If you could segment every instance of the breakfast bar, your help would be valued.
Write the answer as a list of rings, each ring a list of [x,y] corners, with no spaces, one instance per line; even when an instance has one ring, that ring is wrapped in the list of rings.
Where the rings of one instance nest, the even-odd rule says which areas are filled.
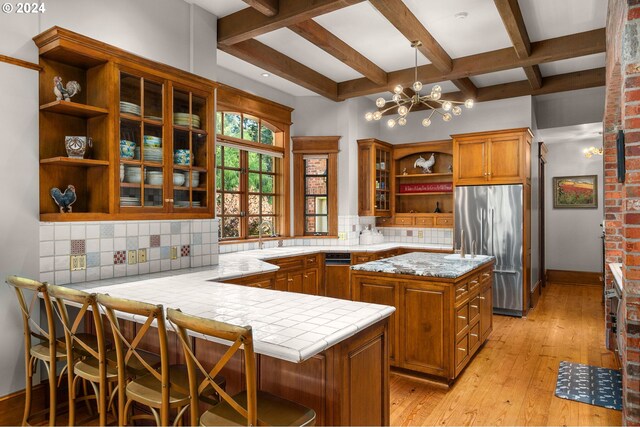
[[[389,425],[389,371],[387,332],[388,318],[395,309],[388,306],[214,282],[206,279],[206,270],[193,273],[89,288],[91,292],[106,293],[112,296],[160,304],[167,308],[179,308],[186,313],[238,325],[252,325],[258,372],[258,388],[315,409],[317,425]],[[207,336],[195,336],[195,354],[206,366],[214,362],[223,354],[228,343],[218,342]],[[228,392],[232,394],[240,391],[243,383],[242,356],[236,353],[235,359],[222,372],[226,379]],[[170,356],[173,364],[182,361],[182,351],[174,335],[170,334]],[[136,316],[120,315],[130,328],[140,327]]]

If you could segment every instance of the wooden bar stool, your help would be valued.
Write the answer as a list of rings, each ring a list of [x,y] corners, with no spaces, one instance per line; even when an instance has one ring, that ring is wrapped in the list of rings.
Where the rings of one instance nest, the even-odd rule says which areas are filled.
[[[153,419],[159,427],[169,425],[171,409],[176,409],[177,413],[173,425],[180,423],[190,403],[189,384],[186,365],[169,365],[168,343],[164,315],[162,306],[98,294],[98,302],[105,310],[114,335],[118,369],[118,402],[119,424],[124,426],[129,418],[128,413],[134,401],[149,407],[154,417],[143,415],[132,416],[130,420],[141,419]],[[154,323],[157,329],[160,358],[160,367],[159,372],[145,360],[138,347],[152,327]],[[142,317],[143,323],[133,338],[129,340],[123,335],[115,311]],[[146,369],[146,374],[126,382],[125,367],[133,359],[137,359],[138,363]],[[224,388],[224,378],[220,377],[217,380],[218,387]]]
[[[31,414],[32,386],[32,380],[37,361],[41,361],[47,369],[49,385],[49,425],[54,426],[56,421],[57,389],[59,382],[56,378],[56,362],[65,360],[67,356],[64,342],[56,339],[55,332],[55,321],[51,303],[48,294],[46,284],[33,280],[10,275],[6,280],[7,284],[15,289],[16,294],[23,319],[26,378],[25,379],[25,404],[22,425],[29,425],[29,418],[42,413]],[[42,294],[47,320],[47,331],[31,318],[34,308],[39,306],[35,303],[39,298]],[[37,344],[32,344],[32,337],[41,341]],[[29,302],[25,292],[32,292]],[[63,378],[62,373],[59,378]]]
[[[251,326],[241,327],[208,319],[185,314],[175,309],[167,309],[167,318],[176,330],[184,352],[188,371],[191,400],[191,422],[194,426],[199,419],[199,426],[243,426],[267,425],[278,426],[290,425],[307,426],[314,425],[316,413],[311,409],[262,391],[257,391],[255,359]],[[205,370],[194,354],[188,331],[192,331],[227,341],[232,343],[226,352],[210,371]],[[232,397],[219,387],[214,378],[237,351],[244,348],[246,390]],[[220,397],[220,402],[199,416],[198,395],[204,390],[211,387],[216,390]],[[205,375],[203,380],[198,379],[197,374]]]
[[[99,416],[99,422],[102,427],[107,424],[107,413],[110,406],[114,409],[114,416],[117,420],[113,399],[117,388],[118,376],[115,359],[112,363],[107,358],[107,351],[110,346],[106,341],[96,294],[91,294],[81,291],[53,285],[48,285],[48,292],[50,297],[54,298],[56,303],[53,307],[64,328],[65,336],[68,371],[69,399],[69,425],[74,427],[76,414],[75,407],[76,401],[85,400],[95,398]],[[78,380],[84,380],[90,382],[95,394],[89,396],[77,397]],[[95,336],[79,333],[78,330],[83,323],[87,314],[93,317]],[[71,302],[80,307],[74,318],[70,317],[67,306]],[[84,357],[76,357],[79,353]]]

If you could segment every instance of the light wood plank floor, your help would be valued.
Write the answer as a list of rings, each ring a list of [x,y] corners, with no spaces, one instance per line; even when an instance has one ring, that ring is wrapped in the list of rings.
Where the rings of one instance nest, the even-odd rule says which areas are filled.
[[[604,347],[604,318],[600,287],[550,284],[546,288],[537,306],[523,319],[495,315],[493,331],[485,345],[450,389],[444,389],[427,382],[395,374],[391,375],[391,425],[402,425],[621,425],[621,412],[558,398],[554,395],[559,363],[563,360],[618,369],[614,354]]]

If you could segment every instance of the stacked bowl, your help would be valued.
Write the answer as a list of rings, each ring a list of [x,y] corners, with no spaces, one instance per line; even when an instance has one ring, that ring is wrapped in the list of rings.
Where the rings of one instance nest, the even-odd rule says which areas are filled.
[[[136,143],[135,142],[124,139],[120,141],[120,157],[123,159],[133,159],[134,157],[136,147]]]
[[[156,162],[161,164],[163,159],[162,142],[162,138],[154,136],[148,135],[144,135],[144,155],[145,161]]]
[[[162,171],[153,171],[151,170],[147,172],[146,176],[146,180],[147,184],[154,185],[162,185],[163,179],[163,175]]]
[[[186,182],[185,175],[181,172],[174,172],[173,175],[173,184],[176,186],[184,186],[185,182]]]
[[[134,166],[125,166],[124,179],[125,182],[130,183],[140,183],[141,181],[141,171],[140,167]]]
[[[174,153],[174,164],[179,165],[186,165],[186,166],[190,165],[191,157],[191,151],[187,149],[176,149]]]
[[[191,171],[191,185],[193,187],[198,187],[199,185],[199,175],[200,175],[199,171]],[[187,172],[184,172],[185,181],[185,185],[189,186],[189,174],[190,174],[187,170]]]

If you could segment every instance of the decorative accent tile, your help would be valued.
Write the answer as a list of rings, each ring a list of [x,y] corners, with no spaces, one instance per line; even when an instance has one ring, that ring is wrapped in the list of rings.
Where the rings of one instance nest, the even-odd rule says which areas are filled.
[[[81,255],[86,253],[86,242],[84,239],[78,240],[71,240],[71,255]]]
[[[100,237],[103,238],[113,238],[114,236],[114,224],[100,224]]]
[[[409,237],[413,237],[413,230],[407,230],[406,232],[406,236]]]
[[[124,250],[114,251],[114,264],[125,264],[126,262],[126,251]]]
[[[138,248],[138,237],[136,236],[128,236],[126,240],[126,246],[127,250],[134,250]]]
[[[184,257],[188,257],[190,254],[190,245],[182,245],[181,250],[181,256]]]
[[[91,252],[86,254],[87,258],[86,261],[87,265],[87,268],[94,267],[99,267],[100,265],[100,253],[98,252]]]

